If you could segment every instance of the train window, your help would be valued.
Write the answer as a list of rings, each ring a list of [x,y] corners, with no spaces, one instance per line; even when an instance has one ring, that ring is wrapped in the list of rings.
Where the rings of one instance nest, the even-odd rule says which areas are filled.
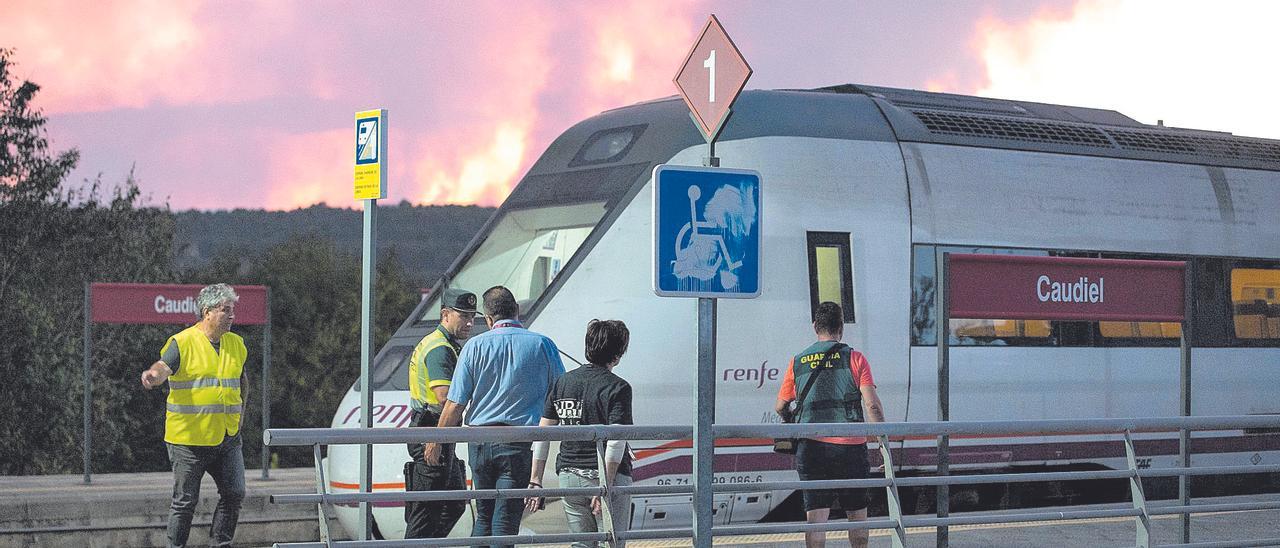
[[[639,138],[647,126],[643,124],[625,127],[608,129],[599,131],[589,136],[584,144],[567,166],[571,168],[588,165],[619,162],[625,156]]]
[[[1051,335],[1051,329],[1050,322],[1042,320],[972,319],[953,319],[949,322],[953,336],[952,344],[980,344],[984,342],[996,344],[1007,344],[1009,339],[1014,338],[1023,339],[1033,338],[1038,339],[1048,339]]]
[[[1098,322],[1098,329],[1106,339],[1175,339],[1182,336],[1182,324],[1175,322]]]
[[[1233,268],[1230,274],[1233,318],[1236,337],[1240,339],[1263,339],[1280,340],[1280,269],[1248,268]]]
[[[949,335],[948,344],[970,346],[1053,346],[1057,344],[1057,336],[1054,330],[1054,322],[1042,320],[995,319],[950,319],[949,324]],[[919,346],[931,346],[936,344],[936,271],[935,246],[919,245],[913,248],[911,319],[910,325],[912,344]],[[1047,256],[1050,252],[1041,250],[953,247],[943,247],[943,252]]]
[[[807,232],[811,306],[811,314],[815,311],[819,303],[829,301],[835,302],[841,305],[845,324],[855,322],[853,295],[852,265],[849,233],[817,232]]]
[[[525,312],[553,282],[586,240],[606,211],[603,203],[586,203],[564,206],[555,206],[517,210],[506,213],[449,283],[453,287],[464,288],[478,294],[491,286],[502,285],[511,290]],[[428,304],[418,322],[429,322],[439,319],[438,298],[432,297],[432,302]]]
[[[376,391],[387,390],[408,390],[408,373],[409,359],[415,346],[410,345],[398,345],[390,348],[373,364],[371,375],[371,383]],[[358,378],[354,386],[356,392],[362,389]]]

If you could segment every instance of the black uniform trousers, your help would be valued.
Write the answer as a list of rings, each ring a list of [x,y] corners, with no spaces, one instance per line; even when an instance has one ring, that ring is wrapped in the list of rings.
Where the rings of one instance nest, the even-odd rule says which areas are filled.
[[[408,449],[412,460],[405,463],[404,473],[407,491],[465,490],[465,465],[455,454],[454,444],[444,444],[441,453],[441,463],[428,465],[422,461],[423,443],[410,443]],[[405,509],[406,530],[405,538],[445,538],[464,513],[466,502],[462,500],[443,501],[432,501],[406,502]],[[429,409],[422,412],[415,411],[412,420],[412,426],[437,426],[439,414]]]

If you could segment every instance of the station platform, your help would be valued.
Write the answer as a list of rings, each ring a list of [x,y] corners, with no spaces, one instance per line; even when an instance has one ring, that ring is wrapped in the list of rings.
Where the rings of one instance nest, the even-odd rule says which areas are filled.
[[[167,519],[173,483],[172,472],[95,474],[90,484],[83,484],[83,475],[0,476],[0,548],[38,546],[117,547],[165,546]],[[272,469],[268,480],[261,479],[261,469],[246,470],[246,492],[236,536],[237,546],[269,546],[274,542],[313,541],[319,538],[315,506],[270,504],[271,494],[315,492],[314,470],[310,468]],[[207,545],[209,525],[217,499],[216,486],[206,474],[201,489],[201,499],[194,518],[190,541],[191,546]],[[330,530],[342,531],[334,520]]]
[[[949,544],[952,548],[1037,547],[1068,547],[1101,548],[1134,546],[1136,526],[1132,517],[982,525],[952,526],[949,532]],[[1271,538],[1280,538],[1280,510],[1198,514],[1191,517],[1192,543]],[[804,547],[803,533],[729,537],[716,537],[714,545],[728,547]],[[548,505],[548,512],[539,512],[526,518],[522,526],[541,533],[565,532],[563,507],[557,502]],[[1153,545],[1181,544],[1179,525],[1180,516],[1152,516]],[[907,529],[907,546],[913,548],[936,547],[936,529],[929,527]],[[1279,501],[1279,494],[1192,499],[1194,504]],[[627,548],[676,548],[693,546],[691,539],[628,541]],[[869,547],[891,547],[890,533],[884,530],[871,530]],[[1070,511],[1080,507],[1061,507],[999,512],[972,512],[963,515]],[[847,533],[827,533],[827,545],[836,548],[847,546]],[[1112,508],[1128,508],[1128,504],[1091,505],[1092,509]],[[1167,505],[1167,501],[1158,501],[1153,506]],[[1280,546],[1280,544],[1253,544],[1257,546]],[[569,545],[540,545],[565,547]]]
[[[34,546],[126,547],[165,546],[165,531],[172,480],[169,472],[94,475],[92,484],[84,484],[82,475],[0,477],[0,548]],[[262,480],[260,469],[246,472],[246,496],[236,537],[236,546],[269,546],[276,542],[315,542],[319,537],[315,507],[308,505],[277,505],[269,502],[270,494],[314,492],[314,476],[311,468],[271,470],[269,480]],[[951,547],[1011,547],[1076,546],[1095,548],[1134,546],[1135,523],[1131,518],[1116,518],[951,527]],[[1280,537],[1280,510],[1198,514],[1192,517],[1192,542],[1209,542]],[[567,531],[561,502],[552,500],[546,510],[527,517],[522,525],[523,532],[553,533]],[[206,477],[192,532],[191,546],[206,544],[208,527],[216,500],[216,487]],[[802,533],[716,538],[716,546],[804,546]],[[1179,543],[1178,516],[1153,516],[1154,545]],[[1280,493],[1197,499],[1195,503],[1224,503],[1280,500]],[[934,547],[934,528],[908,529],[908,547]],[[628,542],[629,548],[692,546],[691,538]],[[890,546],[888,531],[871,531],[870,546]],[[845,533],[828,533],[829,546],[846,546]],[[340,524],[331,520],[330,529],[336,539],[346,538]],[[1068,511],[1072,507],[1038,508],[1034,512]],[[1090,508],[1124,508],[1125,503]],[[1152,505],[1169,504],[1162,500]]]

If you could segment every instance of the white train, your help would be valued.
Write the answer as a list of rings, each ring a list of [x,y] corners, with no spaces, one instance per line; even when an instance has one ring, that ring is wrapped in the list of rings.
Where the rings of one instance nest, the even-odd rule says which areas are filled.
[[[723,165],[762,173],[765,271],[760,298],[719,302],[717,422],[740,423],[774,422],[773,404],[788,357],[811,342],[810,312],[819,300],[840,300],[846,311],[846,341],[868,355],[890,421],[933,420],[937,417],[933,293],[935,247],[967,252],[1188,260],[1194,296],[1193,407],[1195,415],[1280,414],[1280,142],[1221,133],[1144,125],[1114,111],[854,85],[811,90],[745,92],[716,150]],[[592,318],[622,318],[632,330],[632,344],[617,372],[634,385],[636,424],[693,423],[695,398],[696,300],[656,297],[651,288],[651,173],[658,163],[701,165],[706,148],[679,99],[669,98],[608,111],[575,125],[553,142],[439,283],[478,292],[501,283],[518,295],[526,323],[581,359],[585,325]],[[950,414],[953,420],[1174,416],[1179,414],[1179,325],[1158,323],[993,321],[952,322]],[[952,468],[991,469],[1031,466],[1041,470],[1123,466],[1123,449],[1111,439],[1084,437],[952,441]],[[400,428],[408,422],[407,359],[415,343],[437,323],[438,302],[423,302],[375,358],[375,426]],[[716,478],[727,483],[794,479],[790,458],[773,454],[766,440],[724,440],[717,447]],[[1245,431],[1194,440],[1198,462],[1273,464],[1280,462],[1280,434]],[[690,443],[637,444],[636,483],[687,483],[691,467]],[[717,496],[719,522],[756,522],[778,507],[790,493],[765,491]],[[635,497],[632,527],[672,526],[691,522],[689,496]],[[355,446],[331,447],[328,470],[333,492],[354,491],[359,479]],[[402,489],[403,446],[376,447],[374,489]],[[1146,466],[1170,466],[1176,461],[1176,439],[1146,435],[1137,447]],[[904,473],[929,471],[935,460],[931,441],[899,446]],[[391,538],[403,535],[403,508],[374,508],[379,532]],[[338,404],[333,427],[358,427],[359,385]],[[357,516],[354,509],[340,508],[337,514],[350,531]]]

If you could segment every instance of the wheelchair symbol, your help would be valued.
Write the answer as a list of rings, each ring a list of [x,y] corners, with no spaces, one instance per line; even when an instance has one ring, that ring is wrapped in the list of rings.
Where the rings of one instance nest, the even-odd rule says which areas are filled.
[[[690,212],[690,221],[684,224],[675,237],[674,246],[676,259],[672,263],[672,274],[684,281],[696,280],[705,284],[718,276],[723,289],[735,289],[738,285],[738,276],[736,272],[743,264],[741,260],[734,260],[723,236],[724,227],[712,221],[698,220],[697,203],[701,196],[701,189],[696,185],[691,185],[687,190]]]

